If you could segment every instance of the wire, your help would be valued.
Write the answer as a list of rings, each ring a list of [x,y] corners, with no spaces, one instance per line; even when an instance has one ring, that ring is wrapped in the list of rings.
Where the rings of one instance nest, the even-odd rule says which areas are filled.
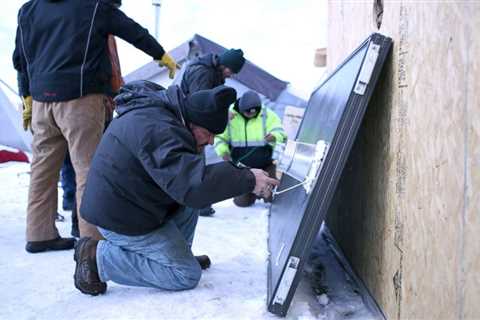
[[[260,147],[255,147],[246,154],[241,157],[236,161],[236,162],[237,167],[240,163],[241,165],[241,161],[248,157]]]
[[[298,187],[308,183],[314,179],[306,179],[306,180],[298,184],[292,186],[280,191],[276,191],[276,188],[273,192],[273,195],[276,195],[284,193],[292,190]]]

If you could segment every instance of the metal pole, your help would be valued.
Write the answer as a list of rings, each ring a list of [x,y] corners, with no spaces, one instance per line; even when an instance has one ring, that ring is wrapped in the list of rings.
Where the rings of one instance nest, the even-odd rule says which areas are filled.
[[[152,5],[154,6],[155,14],[155,37],[157,40],[158,42],[159,38],[159,22],[160,16],[161,0],[152,0]]]

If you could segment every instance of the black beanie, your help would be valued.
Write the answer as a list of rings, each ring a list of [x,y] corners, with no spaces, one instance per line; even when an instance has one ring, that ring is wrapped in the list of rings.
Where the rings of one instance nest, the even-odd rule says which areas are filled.
[[[194,93],[187,97],[185,107],[186,114],[189,121],[194,124],[202,127],[214,134],[219,134],[223,133],[227,125],[228,119],[228,111],[229,107],[236,99],[236,90],[227,86],[222,85],[209,90],[201,90]]]
[[[245,58],[243,56],[243,51],[240,49],[230,49],[219,56],[219,61],[220,65],[223,65],[227,67],[234,73],[239,73],[242,68],[245,62]]]

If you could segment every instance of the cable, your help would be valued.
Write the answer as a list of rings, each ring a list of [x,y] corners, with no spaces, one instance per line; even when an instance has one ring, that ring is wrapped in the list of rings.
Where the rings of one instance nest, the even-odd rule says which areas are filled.
[[[292,186],[280,191],[276,191],[276,187],[275,190],[271,193],[274,195],[276,195],[284,193],[292,190],[298,187],[308,183],[314,179],[306,179],[306,180],[298,184]]]

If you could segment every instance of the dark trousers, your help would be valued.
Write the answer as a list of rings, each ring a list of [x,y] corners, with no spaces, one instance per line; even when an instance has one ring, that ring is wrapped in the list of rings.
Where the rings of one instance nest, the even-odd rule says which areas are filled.
[[[256,194],[250,193],[239,196],[233,198],[235,199],[233,200],[234,204],[240,207],[247,207],[253,205],[258,198],[260,198],[255,195]],[[273,163],[264,168],[260,168],[268,173],[269,177],[277,179],[276,178],[276,167]],[[272,201],[272,197],[263,200],[266,202],[270,202]]]
[[[70,157],[69,152],[67,152],[61,170],[61,183],[63,191],[63,200],[64,204],[63,206],[65,210],[66,204],[70,204],[70,208],[72,207],[75,200],[76,185],[75,178],[75,173]]]

